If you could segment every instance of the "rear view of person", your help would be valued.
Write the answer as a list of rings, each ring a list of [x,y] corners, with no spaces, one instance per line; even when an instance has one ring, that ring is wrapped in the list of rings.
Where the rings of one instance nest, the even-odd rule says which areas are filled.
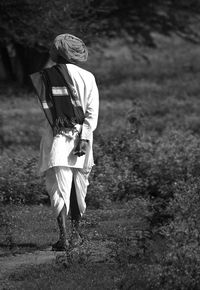
[[[46,188],[51,200],[51,204],[54,209],[57,220],[60,233],[59,240],[52,246],[52,250],[66,250],[69,245],[76,245],[82,242],[81,236],[79,234],[79,224],[81,217],[86,209],[85,199],[87,191],[89,175],[94,164],[93,155],[93,132],[96,128],[98,119],[99,103],[99,98],[98,89],[93,74],[79,67],[79,63],[87,61],[88,51],[82,40],[70,34],[61,34],[56,37],[50,50],[50,57],[56,64],[51,67],[35,73],[30,76],[37,93],[41,106],[46,118],[46,125],[40,146],[39,171],[40,175],[45,174]],[[71,218],[71,236],[69,241],[67,240],[66,217],[70,212]]]

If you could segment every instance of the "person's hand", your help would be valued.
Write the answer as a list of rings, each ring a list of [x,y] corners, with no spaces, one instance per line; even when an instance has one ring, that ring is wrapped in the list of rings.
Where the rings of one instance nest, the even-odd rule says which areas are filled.
[[[74,155],[77,155],[79,157],[85,154],[86,154],[86,152],[88,144],[88,140],[80,139],[74,151]]]

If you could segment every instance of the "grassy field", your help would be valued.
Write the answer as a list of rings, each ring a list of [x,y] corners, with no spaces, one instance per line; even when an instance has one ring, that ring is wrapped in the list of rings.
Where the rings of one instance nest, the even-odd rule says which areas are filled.
[[[80,260],[74,259],[69,268],[64,263],[57,261],[41,265],[27,264],[20,267],[15,267],[13,272],[8,270],[2,282],[5,288],[3,289],[21,289],[115,289],[123,277],[126,263],[125,251],[121,245],[127,243],[126,238],[122,235],[128,230],[131,238],[139,236],[147,227],[147,222],[137,210],[133,211],[134,207],[120,206],[119,205],[110,210],[88,210],[81,223],[82,233],[86,240],[85,243],[89,243],[89,247],[87,250],[87,257]],[[0,244],[4,251],[4,257],[21,256],[25,253],[33,253],[38,250],[45,251],[52,243],[56,241],[58,235],[53,214],[49,207],[43,206],[7,206],[6,210],[11,213],[9,225],[7,219],[7,225],[2,232],[0,239]],[[97,261],[92,259],[89,252],[91,249],[91,243],[100,245],[101,253],[101,259]],[[137,262],[137,253],[139,257],[143,251],[141,239],[140,245],[132,244],[132,253],[133,259]],[[105,251],[103,247],[106,241],[113,244],[111,249],[112,255],[108,255]],[[9,246],[5,247],[5,232]],[[3,267],[6,267],[6,262]]]
[[[154,49],[135,46],[131,52],[121,41],[109,44],[103,51],[93,47],[88,68],[95,74],[100,91],[100,111],[98,128],[95,132],[94,148],[96,165],[91,176],[91,184],[87,195],[88,210],[82,222],[82,229],[86,240],[102,243],[106,241],[113,241],[115,250],[114,258],[109,257],[102,262],[93,262],[87,259],[73,263],[67,269],[63,263],[54,263],[36,266],[32,265],[13,270],[3,277],[4,289],[134,289],[138,290],[163,289],[171,289],[198,290],[200,279],[200,251],[199,244],[200,220],[199,203],[200,181],[199,177],[200,161],[200,103],[199,92],[200,54],[198,46],[184,42],[176,37],[166,38],[155,35],[158,47]],[[57,237],[56,225],[43,182],[36,174],[39,144],[44,119],[39,109],[34,94],[25,90],[1,87],[0,126],[2,149],[0,168],[1,215],[2,220],[0,242],[1,258],[46,249]]]

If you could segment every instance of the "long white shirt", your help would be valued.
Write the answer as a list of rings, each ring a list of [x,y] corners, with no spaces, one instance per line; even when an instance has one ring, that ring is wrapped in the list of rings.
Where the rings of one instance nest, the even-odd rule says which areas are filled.
[[[87,150],[85,155],[79,157],[73,154],[73,152],[78,142],[79,138],[78,133],[72,138],[61,135],[53,137],[52,130],[47,121],[44,132],[41,140],[40,147],[40,155],[38,167],[39,174],[42,174],[48,169],[55,166],[62,166],[78,168],[83,168],[89,171],[94,164],[92,144],[93,146],[93,132],[96,128],[98,119],[99,103],[99,95],[98,90],[95,79],[92,73],[81,68],[73,64],[67,64],[68,71],[71,77],[77,94],[81,103],[85,116],[84,122],[80,129],[81,133],[80,138],[89,140]]]

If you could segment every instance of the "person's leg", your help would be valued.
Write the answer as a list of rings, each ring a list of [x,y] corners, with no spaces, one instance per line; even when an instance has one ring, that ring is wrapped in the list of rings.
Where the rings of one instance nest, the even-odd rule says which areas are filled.
[[[66,209],[65,211],[66,215],[68,215],[70,203],[70,196],[72,184],[73,173],[71,169],[72,168],[58,166],[60,167],[55,167],[55,174],[57,182],[57,184],[60,195],[62,198],[64,202],[65,208]]]
[[[70,198],[70,207],[71,217],[71,221],[74,225],[75,227],[77,226],[78,228],[78,224],[81,217],[77,200],[76,191],[74,181],[74,180],[73,178],[71,191]]]
[[[73,172],[75,188],[77,200],[79,210],[81,217],[84,212],[85,212],[86,208],[85,198],[87,193],[87,188],[89,184],[88,177],[89,179],[90,170],[78,169],[74,169]]]
[[[77,199],[75,185],[73,179],[72,184],[72,185],[70,197],[70,204],[71,222],[71,233],[70,242],[71,246],[76,246],[82,243],[82,239],[80,235],[79,234],[79,222],[81,218],[81,214],[80,213],[78,204]]]
[[[46,188],[50,196],[51,200],[52,207],[54,208],[57,218],[58,225],[60,233],[59,239],[52,247],[53,250],[65,250],[68,246],[69,244],[67,240],[66,220],[66,216],[69,210],[69,201],[71,186],[72,176],[72,172],[69,168],[59,167],[49,169],[46,175]]]
[[[60,235],[59,240],[64,243],[67,239],[66,223],[66,206],[64,205],[57,218],[58,226],[60,231]]]
[[[59,229],[59,240],[55,243],[52,246],[52,250],[55,251],[60,251],[67,250],[69,246],[69,243],[67,235],[66,224],[66,206],[64,205],[57,218],[57,221]]]
[[[88,180],[89,172],[87,172],[81,169],[78,169],[74,168],[73,171],[73,180],[70,201],[71,218],[72,234],[70,240],[71,245],[75,246],[81,243],[82,243],[82,239],[80,235],[79,227],[79,223],[82,215],[86,209],[85,198],[87,191],[87,187],[89,183]]]
[[[51,205],[53,209],[56,216],[57,218],[65,203],[64,202],[63,198],[60,193],[58,187],[56,176],[54,168],[51,168],[47,170],[45,176],[45,181],[46,189],[49,195],[51,201]]]

